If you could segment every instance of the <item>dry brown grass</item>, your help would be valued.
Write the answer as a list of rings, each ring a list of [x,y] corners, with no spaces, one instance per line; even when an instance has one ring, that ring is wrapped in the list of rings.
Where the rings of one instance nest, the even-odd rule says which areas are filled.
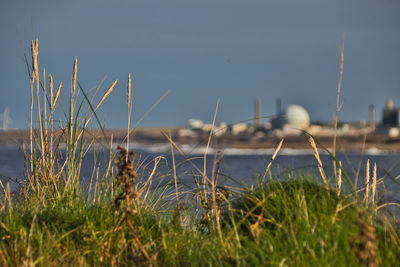
[[[334,122],[334,134],[333,138],[332,153],[334,157],[336,154],[337,131],[338,118],[338,114],[342,107],[343,103],[340,103],[340,98],[341,90],[343,75],[344,52],[344,40],[342,40],[342,42],[339,49],[340,49],[340,68],[338,84],[337,89],[337,93],[336,106]],[[337,177],[336,167],[336,163],[334,160],[333,164],[334,172],[335,177]]]
[[[271,157],[270,161],[267,166],[263,176],[262,179],[263,180],[264,180],[267,174],[271,167],[273,162],[281,148],[283,144],[284,140],[284,138],[282,138],[280,142],[276,148],[275,149]]]
[[[357,238],[353,243],[353,249],[356,255],[357,261],[364,266],[373,267],[379,266],[378,258],[377,253],[378,251],[376,245],[376,235],[375,228],[368,223],[367,220],[365,211],[359,209],[357,223],[360,228],[360,232]]]
[[[115,80],[106,91],[100,100],[95,109],[95,111],[99,108],[106,98],[107,98],[114,88],[118,81],[119,80]]]
[[[131,92],[131,88],[132,84],[131,79],[131,74],[129,71],[128,75],[127,88],[127,99],[128,117],[127,129],[126,142],[126,147],[127,151],[129,149],[130,137],[130,124],[132,107]]]
[[[369,201],[370,182],[370,162],[368,158],[366,165],[365,178],[365,189],[364,194],[363,201],[368,203]]]
[[[123,199],[125,199],[125,215],[126,221],[131,232],[135,240],[141,251],[148,261],[150,259],[149,255],[144,247],[137,234],[131,222],[130,216],[136,212],[136,211],[131,210],[131,199],[137,198],[137,193],[134,189],[135,180],[137,175],[134,169],[134,161],[137,153],[127,151],[124,147],[118,146],[118,150],[119,152],[116,158],[116,166],[118,170],[117,177],[117,182],[118,186],[122,186],[123,190],[120,194],[115,200],[116,206],[120,207],[119,202]]]
[[[38,39],[31,40],[32,68],[30,71],[30,83],[31,97],[29,138],[30,144],[30,152],[24,150],[29,170],[25,170],[30,190],[36,193],[43,202],[47,197],[55,201],[69,192],[80,190],[79,187],[79,177],[83,154],[85,153],[82,148],[89,149],[93,141],[93,136],[91,140],[84,139],[84,133],[88,131],[87,127],[96,111],[92,109],[92,102],[86,97],[87,104],[86,111],[82,109],[85,100],[80,100],[78,92],[76,92],[77,82],[77,57],[74,58],[70,91],[69,111],[65,113],[65,124],[56,129],[54,127],[53,118],[57,108],[62,98],[61,96],[62,83],[60,82],[56,92],[54,92],[54,79],[50,73],[47,81],[46,76],[46,72],[43,68],[43,82],[41,83],[39,79],[38,52]],[[97,110],[110,94],[115,86],[117,81],[115,81],[107,90],[96,107]],[[56,157],[60,152],[59,143],[65,143],[67,153],[66,157]],[[74,110],[76,106],[79,106],[78,110]],[[36,112],[35,116],[33,113],[34,109]],[[92,114],[88,114],[91,109]]]
[[[337,174],[336,185],[337,195],[339,196],[341,194],[342,180],[342,164],[339,160],[338,176]]]
[[[74,62],[73,66],[73,70],[72,83],[72,96],[74,96],[76,92],[76,88],[77,74],[77,58],[76,56]]]
[[[37,61],[38,53],[38,39],[31,41],[31,49],[32,63],[32,67],[30,83],[31,96],[30,115],[30,155],[33,155],[33,117],[34,97],[34,83],[36,79],[37,85],[37,91],[38,89],[39,78],[38,71],[38,65]],[[31,160],[30,165],[30,171],[33,172],[33,163]]]
[[[313,138],[311,136],[309,139],[309,143],[310,143],[313,150],[313,152],[314,156],[317,161],[318,165],[318,170],[320,174],[322,180],[326,189],[329,189],[329,185],[324,171],[323,168],[323,167],[319,154],[316,144]]]
[[[372,204],[375,204],[376,195],[377,179],[377,167],[375,162],[374,165],[373,171],[372,184]]]

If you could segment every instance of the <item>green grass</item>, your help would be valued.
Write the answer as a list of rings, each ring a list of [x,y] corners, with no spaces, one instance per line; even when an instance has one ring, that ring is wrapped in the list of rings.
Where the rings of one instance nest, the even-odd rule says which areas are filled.
[[[88,137],[92,117],[104,133],[104,128],[96,114],[96,110],[111,92],[116,82],[110,86],[97,105],[93,104],[97,90],[90,96],[78,82],[79,92],[73,78],[65,111],[65,122],[58,128],[53,128],[53,115],[57,107],[62,105],[58,90],[54,98],[51,90],[46,97],[46,82],[40,89],[37,75],[31,82],[32,99],[37,98],[37,103],[32,110],[37,110],[40,120],[32,129],[30,151],[26,151],[26,183],[12,196],[5,186],[0,194],[0,266],[149,266],[366,266],[376,266],[377,262],[384,266],[393,266],[400,262],[400,229],[398,208],[379,207],[373,191],[382,185],[373,177],[368,190],[363,187],[359,197],[345,170],[341,169],[346,182],[343,186],[338,178],[334,185],[322,184],[318,178],[300,173],[291,174],[291,177],[264,177],[253,187],[230,192],[221,190],[217,185],[220,159],[216,160],[214,173],[206,177],[202,170],[193,165],[193,178],[197,187],[188,193],[179,185],[181,192],[174,194],[178,187],[175,172],[160,174],[156,171],[159,157],[151,167],[128,163],[128,158],[115,153],[112,142],[103,145],[96,136]],[[105,148],[110,159],[103,173],[97,171],[99,153],[95,152],[95,166],[90,183],[86,189],[80,184],[82,161],[89,149],[96,150],[98,146]],[[165,134],[172,147],[179,152],[179,147]],[[154,165],[153,174],[143,170],[144,166],[151,170]],[[132,106],[128,96],[128,115]],[[72,77],[76,77],[76,59]],[[62,152],[60,144],[64,144],[66,149]],[[185,155],[185,161],[190,163],[191,159]],[[339,183],[343,187],[338,195]],[[33,89],[36,80],[36,97]],[[340,166],[335,157],[331,155],[333,160]],[[47,88],[52,88],[52,80]]]
[[[282,181],[274,180],[238,195],[230,201],[229,205],[224,205],[221,217],[223,238],[222,242],[213,224],[212,215],[205,224],[191,209],[174,210],[171,203],[170,212],[160,211],[146,204],[136,207],[137,213],[130,216],[140,239],[150,256],[150,261],[144,257],[137,246],[125,221],[124,214],[108,201],[94,204],[83,198],[77,198],[72,201],[58,201],[51,205],[43,205],[38,202],[25,203],[21,205],[15,204],[12,209],[8,209],[0,215],[0,261],[5,265],[18,266],[24,262],[28,243],[30,248],[29,258],[31,262],[40,266],[77,265],[146,265],[150,263],[161,266],[194,265],[236,265],[245,266],[285,264],[289,266],[300,264],[304,266],[358,266],[355,247],[360,238],[360,226],[357,221],[359,207],[342,196],[337,196],[335,192],[329,191],[307,179],[301,178]],[[379,218],[373,218],[369,211],[368,223],[373,225],[377,235],[374,242],[378,248],[378,258],[383,266],[391,266],[400,260],[400,251],[395,239],[400,233],[399,224],[391,224],[396,232],[392,233]],[[339,210],[347,204],[351,204],[347,208]],[[30,230],[33,234],[28,242]]]

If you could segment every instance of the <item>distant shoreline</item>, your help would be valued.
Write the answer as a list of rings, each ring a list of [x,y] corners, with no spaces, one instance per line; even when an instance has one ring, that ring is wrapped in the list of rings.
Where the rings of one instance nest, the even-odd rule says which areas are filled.
[[[207,143],[208,137],[208,133],[202,133],[195,137],[181,137],[178,133],[181,127],[167,127],[161,128],[156,127],[152,128],[139,128],[134,130],[130,135],[131,146],[148,147],[157,146],[168,143],[161,131],[168,133],[170,132],[173,140],[180,145],[187,145],[191,147],[205,147]],[[364,150],[367,150],[378,153],[383,152],[400,152],[400,138],[391,138],[386,135],[367,135],[365,145],[363,144],[364,136],[338,136],[337,141],[337,151],[361,151],[364,145]],[[243,150],[254,150],[261,149],[263,150],[274,149],[282,139],[276,136],[267,136],[260,138],[252,136],[213,136],[210,147],[224,150],[230,149]],[[29,145],[29,130],[10,130],[0,132],[0,146],[16,146]],[[88,139],[94,137],[109,142],[112,136],[114,144],[122,143],[126,135],[126,129],[111,129],[106,131],[106,140],[100,130],[94,130],[84,136]],[[306,134],[295,136],[286,136],[282,149],[301,150],[306,150],[310,149],[308,138]],[[332,147],[332,136],[314,136],[322,145],[328,149]]]

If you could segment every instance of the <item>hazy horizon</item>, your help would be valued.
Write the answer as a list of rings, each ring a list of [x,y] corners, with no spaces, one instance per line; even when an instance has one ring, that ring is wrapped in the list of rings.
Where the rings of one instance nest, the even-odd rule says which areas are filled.
[[[127,1],[16,1],[6,0],[0,2],[0,114],[8,107],[13,121],[12,128],[28,128],[30,98],[29,81],[23,54],[25,50],[30,62],[30,41],[32,37],[32,27],[39,40],[39,66],[41,74],[45,66],[47,75],[52,74],[56,83],[63,82],[63,95],[68,93],[74,57],[78,56],[78,80],[87,91],[107,76],[98,98],[115,79],[120,80],[98,115],[108,128],[126,128],[126,86],[128,71],[134,76],[134,113],[132,125],[164,94],[170,92],[139,126],[184,126],[189,118],[196,118],[211,123],[217,100],[221,100],[216,122],[234,123],[254,117],[253,101],[257,97],[261,98],[263,116],[275,115],[275,100],[280,97],[284,107],[290,104],[299,104],[307,109],[312,121],[329,121],[335,109],[340,60],[339,47],[343,35],[345,57],[342,90],[343,107],[339,116],[340,121],[368,120],[368,106],[374,104],[376,111],[375,121],[380,121],[382,109],[389,98],[393,99],[395,107],[400,105],[400,2],[396,0],[380,1],[365,0],[345,1],[327,1],[305,0],[293,2],[285,0],[263,1],[216,0],[212,1]],[[61,111],[55,119],[64,117]]]

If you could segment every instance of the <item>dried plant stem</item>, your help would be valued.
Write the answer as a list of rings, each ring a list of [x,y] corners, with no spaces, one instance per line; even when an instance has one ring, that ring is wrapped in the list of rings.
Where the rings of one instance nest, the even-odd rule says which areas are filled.
[[[146,258],[147,260],[151,260],[150,256],[149,255],[141,242],[131,222],[130,217],[131,212],[130,207],[130,198],[128,193],[126,196],[126,220],[129,228],[136,242],[143,254]]]
[[[218,184],[218,180],[221,166],[222,160],[224,156],[223,152],[219,152],[219,157],[216,162],[216,166],[215,173],[214,178],[215,176],[215,184]]]
[[[130,71],[128,75],[127,90],[127,101],[128,113],[128,117],[127,134],[126,149],[129,150],[130,136],[130,128],[131,112],[132,108],[131,97],[131,76]]]
[[[46,72],[44,67],[43,72],[43,102],[44,120],[44,135],[45,145],[49,144],[48,143],[47,141],[48,133],[47,114],[47,99],[46,82]],[[49,148],[45,147],[46,150]],[[46,153],[47,155],[47,150]]]
[[[172,159],[173,169],[174,180],[175,188],[175,192],[178,204],[178,207],[180,204],[180,200],[178,192],[177,176],[176,171],[176,166],[174,152],[174,148],[171,142],[170,145]],[[172,140],[171,131],[169,131],[169,135]]]
[[[373,171],[372,184],[372,197],[371,195],[372,199],[372,203],[374,204],[375,202],[376,194],[377,178],[377,167],[375,162],[374,165]]]
[[[217,191],[217,184],[221,160],[222,162],[223,155],[221,155],[220,158],[218,158],[216,165],[216,172],[214,176],[211,180],[212,198],[212,206],[214,211],[215,219],[217,224],[217,228],[221,244],[225,244],[223,242],[222,232],[220,222],[220,209],[217,203],[216,193]]]
[[[206,180],[206,162],[207,154],[210,144],[214,129],[216,117],[218,109],[219,103],[219,99],[218,99],[215,110],[214,114],[211,128],[206,147],[203,158],[203,172],[204,176],[203,179],[203,186],[204,196],[208,195],[207,194],[206,185],[207,185]]]
[[[147,190],[143,198],[143,201],[146,201],[147,197],[149,194],[153,180],[154,175],[157,169],[160,162],[163,157],[161,156],[159,156],[154,159],[154,165],[152,171],[149,176],[145,184],[144,184],[143,188],[146,188],[147,186]],[[138,198],[142,195],[143,191],[140,191],[138,194]]]
[[[339,79],[337,89],[337,93],[336,106],[334,122],[334,133],[333,140],[332,153],[334,157],[336,153],[337,130],[338,118],[338,114],[341,109],[342,105],[340,102],[341,84],[342,86],[343,73],[344,53],[344,42],[343,40],[340,46],[340,68]],[[336,167],[336,163],[337,162],[333,161],[333,165],[334,173],[335,177],[337,177]]]
[[[220,100],[218,99],[215,110],[214,114],[211,128],[206,148],[204,154],[203,160],[204,164],[203,169],[204,176],[203,177],[203,188],[205,199],[207,199],[207,183],[206,178],[207,180],[206,173],[206,159],[208,150],[210,145],[211,139],[213,135],[216,117],[218,110]],[[212,202],[212,206],[214,213],[217,225],[217,229],[221,244],[223,244],[223,239],[222,232],[220,224],[219,208],[216,206],[218,206],[216,202],[216,187],[214,179],[211,179],[211,184]]]
[[[359,178],[360,168],[361,170],[362,161],[365,150],[366,140],[367,134],[368,133],[364,132],[363,139],[363,141],[361,149],[361,155],[358,165],[357,169],[356,176],[354,184],[354,187],[357,188]]]
[[[62,86],[62,82],[60,82],[56,93],[53,100],[52,99],[52,103],[51,107],[52,106],[49,118],[49,120],[53,120],[52,119],[55,109],[56,105],[57,107],[58,101],[58,100]]]
[[[33,157],[33,105],[34,101],[33,90],[33,79],[32,77],[30,85],[31,93],[31,97],[30,114],[30,157],[32,157]],[[32,174],[33,172],[33,162],[32,158],[30,160],[30,170]],[[33,75],[32,76],[33,78]]]
[[[384,207],[393,205],[394,206],[400,207],[400,204],[395,202],[389,202],[385,203],[375,208],[375,211],[377,211],[383,208]]]
[[[53,111],[54,102],[53,101],[53,79],[51,74],[49,74],[49,81],[50,105],[50,112],[48,124],[50,124],[50,162],[52,166],[53,164],[53,120],[51,120],[51,116]],[[51,170],[53,169],[51,165]]]
[[[284,139],[281,139],[280,143],[278,145],[273,153],[269,163],[267,166],[267,167],[262,178],[262,180],[264,180],[269,170],[272,165],[273,162],[281,148],[284,141]]]
[[[74,109],[73,100],[75,95],[76,89],[77,70],[77,57],[75,57],[73,67],[73,74],[71,83],[70,102],[69,127],[70,133],[69,131],[70,136],[69,134],[70,141],[69,139],[69,144],[72,145],[73,141],[73,135],[72,126]]]
[[[45,164],[45,158],[44,135],[42,118],[41,111],[40,97],[39,82],[39,78],[37,78],[36,85],[37,100],[38,112],[39,125],[40,137],[40,145],[42,160],[42,164]]]
[[[336,183],[337,195],[339,196],[341,192],[342,178],[342,164],[339,160],[338,172],[337,179],[336,178]]]
[[[370,182],[370,162],[368,159],[366,165],[365,182],[365,189],[363,201],[368,203],[369,202],[369,198]]]
[[[39,79],[38,72],[38,65],[37,61],[38,51],[38,39],[31,41],[31,45],[32,65],[32,72],[30,84],[31,94],[30,118],[30,156],[33,157],[33,115],[34,95],[33,88],[35,80],[36,80],[37,84]],[[30,160],[31,174],[33,171],[33,160],[32,159]]]
[[[329,185],[327,181],[326,176],[324,172],[322,163],[320,159],[318,150],[314,140],[311,136],[309,139],[309,141],[312,147],[314,156],[316,158],[318,165],[318,169],[323,182],[326,189],[329,189]]]

